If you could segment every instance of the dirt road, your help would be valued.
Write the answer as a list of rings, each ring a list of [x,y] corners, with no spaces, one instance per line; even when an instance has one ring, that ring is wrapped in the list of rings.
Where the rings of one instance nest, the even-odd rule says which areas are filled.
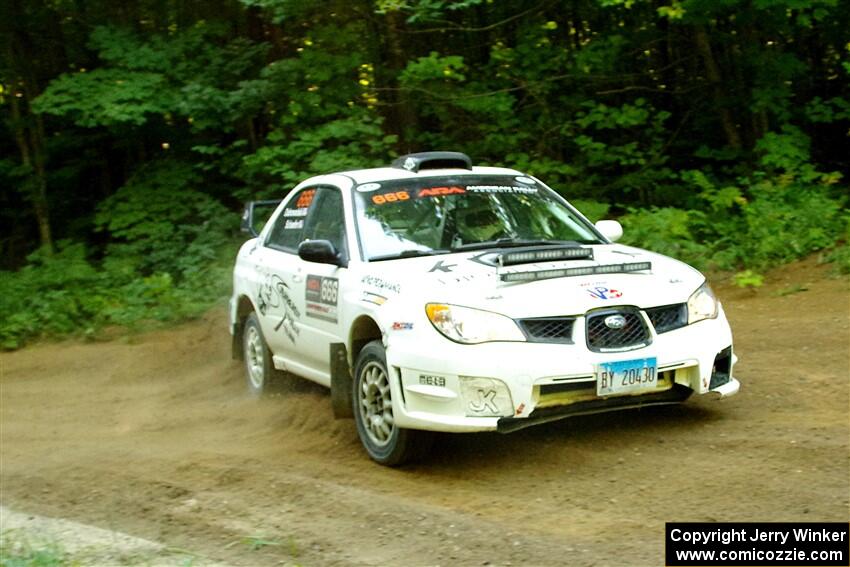
[[[490,565],[662,565],[664,521],[847,521],[850,516],[850,367],[850,294],[847,279],[827,278],[825,269],[811,260],[781,269],[758,294],[717,285],[735,333],[742,393],[729,400],[691,399],[686,405],[571,419],[507,435],[487,434],[442,437],[429,462],[394,471],[371,463],[361,450],[352,421],[333,421],[327,392],[295,378],[278,397],[256,401],[246,396],[241,366],[231,360],[223,310],[217,310],[201,321],[123,341],[43,345],[0,355],[0,500],[14,509],[89,523],[190,550],[207,559],[241,565]]]

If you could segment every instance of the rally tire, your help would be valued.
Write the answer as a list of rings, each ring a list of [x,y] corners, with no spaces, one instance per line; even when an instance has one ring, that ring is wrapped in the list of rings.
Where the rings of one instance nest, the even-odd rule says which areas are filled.
[[[243,357],[245,365],[247,386],[250,394],[257,397],[270,393],[278,373],[275,369],[271,353],[264,338],[256,313],[251,313],[245,320],[242,337]]]
[[[352,397],[354,417],[361,442],[367,453],[374,461],[387,466],[398,466],[423,457],[429,450],[433,441],[433,432],[400,428],[394,422],[390,383],[392,377],[387,367],[385,349],[380,341],[371,341],[361,350],[356,361]]]

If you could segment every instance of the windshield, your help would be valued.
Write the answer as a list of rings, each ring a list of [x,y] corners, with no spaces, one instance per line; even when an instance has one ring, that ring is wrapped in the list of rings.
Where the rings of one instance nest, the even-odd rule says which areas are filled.
[[[366,260],[375,260],[517,245],[567,242],[594,244],[602,242],[589,224],[581,219],[546,189],[530,178],[519,176],[474,176],[464,175],[369,183],[358,186],[355,191],[355,204],[360,241]]]

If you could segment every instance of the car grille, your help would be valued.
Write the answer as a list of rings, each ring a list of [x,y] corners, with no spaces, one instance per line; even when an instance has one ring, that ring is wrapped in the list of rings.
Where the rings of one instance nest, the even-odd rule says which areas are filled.
[[[558,317],[552,318],[524,319],[519,322],[531,342],[550,342],[572,344],[572,335],[575,318]]]
[[[683,303],[679,304],[671,305],[647,309],[646,312],[655,329],[656,333],[662,333],[670,331],[686,326],[687,322],[687,305]]]
[[[640,314],[636,311],[618,310],[620,311],[607,311],[588,314],[586,319],[587,333],[587,345],[590,350],[598,352],[614,350],[624,350],[632,348],[638,348],[649,344],[650,340],[649,332]],[[622,328],[615,329],[609,328],[605,321],[609,316],[620,315],[626,320]]]

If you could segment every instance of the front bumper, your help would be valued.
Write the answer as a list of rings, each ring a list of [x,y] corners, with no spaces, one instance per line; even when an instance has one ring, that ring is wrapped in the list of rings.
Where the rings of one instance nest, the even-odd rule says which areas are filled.
[[[650,393],[637,396],[621,396],[604,399],[600,398],[593,400],[581,401],[566,405],[540,408],[533,411],[529,416],[524,418],[504,417],[499,419],[497,425],[497,431],[504,433],[512,432],[530,426],[553,421],[573,416],[600,413],[611,411],[680,403],[687,399],[693,392],[690,388],[675,383],[671,388],[657,392]]]
[[[451,432],[496,431],[506,432],[570,416],[652,405],[679,403],[692,394],[714,393],[721,398],[736,394],[741,384],[731,375],[735,360],[729,326],[722,311],[716,319],[706,320],[667,333],[653,334],[651,344],[639,349],[613,353],[590,352],[584,345],[584,336],[575,336],[575,344],[551,344],[520,342],[487,343],[476,345],[463,345],[450,342],[431,329],[415,334],[394,333],[387,335],[387,359],[395,378],[391,383],[396,424],[400,427]],[[658,366],[658,384],[657,389],[637,394],[600,397],[596,394],[595,367],[600,363],[638,359],[656,357]],[[504,382],[509,392],[510,408],[500,401],[499,416],[480,417],[469,414],[470,400],[465,397],[460,382],[468,377],[489,378]]]

